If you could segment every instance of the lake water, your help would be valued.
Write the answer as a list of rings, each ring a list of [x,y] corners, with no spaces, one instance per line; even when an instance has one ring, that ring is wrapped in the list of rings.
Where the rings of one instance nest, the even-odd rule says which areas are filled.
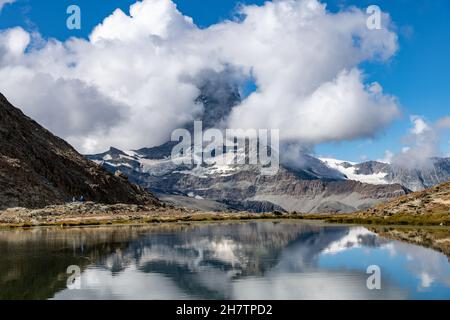
[[[0,299],[6,299],[450,299],[450,262],[444,254],[426,248],[383,238],[363,227],[336,226],[305,222],[266,221],[260,222],[200,224],[183,224],[59,229],[54,227],[12,231],[0,231]],[[381,289],[368,290],[367,279],[372,275],[367,273],[367,268],[373,265],[379,266]],[[66,271],[72,265],[73,281],[67,282],[70,275]],[[76,276],[78,267],[81,275]]]

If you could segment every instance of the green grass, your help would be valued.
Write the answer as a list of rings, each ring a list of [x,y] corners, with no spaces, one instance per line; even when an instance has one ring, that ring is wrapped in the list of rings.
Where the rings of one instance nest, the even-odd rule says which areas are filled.
[[[44,222],[38,226],[53,226],[68,227],[87,226],[137,224],[154,224],[158,223],[222,221],[239,220],[245,221],[250,220],[280,219],[303,220],[320,220],[328,223],[347,224],[377,225],[422,226],[450,226],[450,214],[446,212],[442,212],[430,214],[415,215],[411,214],[393,214],[382,216],[347,214],[300,214],[296,213],[284,214],[278,213],[251,214],[249,213],[211,213],[187,215],[159,216],[148,217],[144,216],[131,219],[107,219],[99,220],[97,219],[63,220],[55,222]],[[19,224],[5,224],[0,226],[5,228],[28,228],[36,226],[28,222]]]
[[[400,214],[395,214],[383,217],[381,216],[374,216],[366,215],[368,216],[345,215],[333,215],[321,216],[307,217],[313,219],[318,219],[323,220],[329,223],[340,223],[357,224],[380,225],[402,225],[425,226],[450,226],[450,216],[448,213],[426,214],[422,215]]]

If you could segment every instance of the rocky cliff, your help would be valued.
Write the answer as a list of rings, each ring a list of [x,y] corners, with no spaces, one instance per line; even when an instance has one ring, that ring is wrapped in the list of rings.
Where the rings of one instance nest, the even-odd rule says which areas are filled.
[[[158,200],[152,195],[141,188],[129,182],[125,177],[110,173],[81,155],[65,141],[57,137],[34,121],[26,116],[18,109],[11,105],[4,96],[0,94],[0,209],[11,207],[41,207],[52,204],[59,204],[69,201],[74,197],[84,196],[86,200],[110,204],[115,203],[138,204],[159,204]]]

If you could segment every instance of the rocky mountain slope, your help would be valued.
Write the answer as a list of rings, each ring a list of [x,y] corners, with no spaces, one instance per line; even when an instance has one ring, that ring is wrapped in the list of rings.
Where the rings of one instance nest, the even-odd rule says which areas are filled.
[[[52,204],[59,204],[69,201],[74,197],[84,196],[86,200],[110,204],[115,203],[138,204],[158,204],[159,202],[154,196],[141,188],[128,182],[126,177],[110,173],[81,155],[67,143],[63,140],[55,136],[37,123],[24,115],[21,111],[10,104],[4,96],[0,94],[0,209],[11,207],[41,207]]]
[[[183,205],[199,209],[215,210],[247,210],[259,212],[274,211],[297,211],[309,213],[338,212],[350,212],[362,210],[395,197],[408,194],[411,190],[421,190],[450,178],[449,159],[431,159],[436,166],[430,168],[407,170],[385,163],[373,161],[358,164],[330,159],[319,159],[305,154],[301,169],[283,165],[275,176],[262,176],[258,166],[246,165],[213,165],[207,166],[177,165],[169,158],[174,143],[169,142],[160,146],[132,151],[123,151],[113,148],[102,154],[88,157],[112,172],[120,170],[134,182],[158,194],[163,199],[178,205]]]
[[[142,154],[137,151],[133,152],[123,152],[112,148],[108,153],[89,157],[111,171],[120,170],[130,177],[132,181],[158,194],[161,199],[168,200],[175,204],[202,209],[204,205],[208,210],[212,210],[212,202],[216,203],[215,210],[246,210],[260,212],[276,211],[325,212],[350,212],[364,209],[388,199],[406,194],[409,190],[397,184],[389,185],[373,185],[351,180],[326,177],[322,176],[323,171],[312,167],[301,169],[293,169],[285,167],[281,167],[276,175],[270,176],[261,174],[261,168],[255,165],[217,165],[196,167],[176,164],[167,157],[156,159],[154,155]]]
[[[383,204],[381,204],[367,211],[368,214],[387,216],[398,214],[414,215],[435,214],[450,215],[450,181],[419,192],[415,192],[392,200]]]
[[[450,158],[430,158],[426,166],[418,168],[406,168],[395,164],[391,164],[377,161],[369,161],[361,163],[354,163],[332,159],[323,158],[322,161],[328,166],[337,170],[343,174],[349,179],[374,184],[390,184],[397,183],[402,185],[412,191],[420,191],[433,186],[450,180]]]

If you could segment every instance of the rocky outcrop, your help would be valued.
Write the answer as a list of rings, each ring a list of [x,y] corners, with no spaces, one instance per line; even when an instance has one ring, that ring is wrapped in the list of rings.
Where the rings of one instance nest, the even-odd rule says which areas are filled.
[[[11,105],[4,96],[0,94],[0,209],[11,207],[42,207],[53,204],[59,204],[69,201],[74,197],[82,196],[87,200],[103,203],[150,204],[158,205],[159,201],[152,195],[140,187],[130,183],[120,175],[115,176],[81,155],[65,141],[55,136],[37,123],[23,114],[20,110]]]
[[[437,214],[446,216],[450,216],[450,181],[419,192],[416,192],[400,197],[379,205],[371,209],[364,213],[369,215],[390,216],[395,214],[414,215]]]

